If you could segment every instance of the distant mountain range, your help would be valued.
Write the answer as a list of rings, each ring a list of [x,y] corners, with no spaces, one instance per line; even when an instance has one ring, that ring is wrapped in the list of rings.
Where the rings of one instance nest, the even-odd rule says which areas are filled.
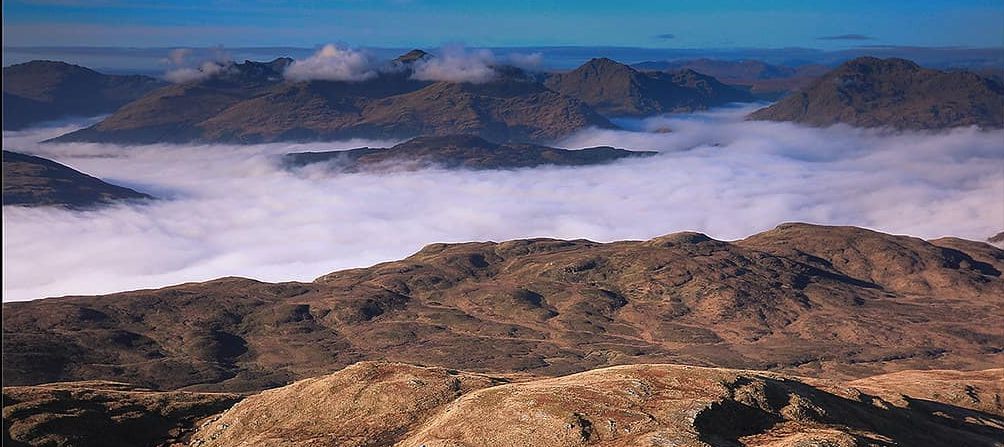
[[[841,123],[859,127],[889,127],[899,129],[939,129],[963,126],[978,126],[986,128],[999,128],[1004,126],[1004,86],[997,80],[966,71],[942,71],[923,68],[908,60],[864,57],[848,61],[815,81],[801,91],[793,93],[775,104],[750,114],[750,118],[756,120],[787,121],[816,126],[826,126]]]
[[[334,170],[345,172],[398,170],[409,170],[436,167],[450,169],[507,169],[543,166],[579,166],[606,163],[625,158],[654,155],[658,152],[642,152],[617,149],[610,147],[598,147],[572,150],[560,149],[530,144],[497,144],[472,135],[450,135],[418,137],[388,148],[363,148],[335,151],[290,153],[283,156],[283,162],[288,167],[295,168],[315,164],[325,164]]]
[[[283,82],[281,72],[289,60],[277,60],[269,63],[246,62],[234,65],[221,76],[214,76],[206,80],[174,85],[158,90],[128,105],[97,125],[60,137],[56,141],[99,141],[125,143],[180,142],[195,141],[243,143],[281,141],[345,139],[354,137],[400,139],[423,135],[473,134],[497,142],[552,141],[589,126],[612,128],[613,124],[579,100],[553,92],[518,69],[504,70],[497,80],[479,84],[412,80],[407,70],[385,73],[373,79],[358,82],[322,81]]]
[[[672,73],[643,73],[610,60],[593,60],[571,73],[549,75],[530,73],[514,67],[496,66],[497,78],[486,83],[434,82],[411,79],[410,64],[429,54],[416,49],[396,59],[404,70],[384,72],[372,79],[354,82],[317,80],[296,82],[283,80],[283,71],[293,61],[281,58],[267,63],[250,62],[232,64],[207,79],[166,86],[124,106],[105,120],[89,128],[58,137],[53,141],[89,141],[133,144],[194,141],[240,143],[343,139],[352,137],[402,139],[416,136],[470,134],[495,142],[552,142],[586,127],[615,128],[605,116],[634,115],[699,110],[731,102],[752,100],[748,93],[692,71]]]
[[[654,70],[659,71],[691,70],[717,79],[722,82],[730,85],[747,87],[752,94],[761,99],[776,99],[790,92],[801,89],[830,70],[827,66],[819,64],[800,65],[796,67],[770,64],[756,60],[745,60],[733,61],[702,58],[700,59],[657,62],[652,61],[633,64],[633,68],[650,71]]]
[[[88,117],[111,112],[157,88],[164,86],[165,82],[146,76],[118,76],[102,74],[86,68],[61,62],[47,61],[35,61],[2,68],[3,114],[2,124],[3,130],[18,130],[41,122],[70,117]]]
[[[138,192],[131,189],[113,185],[50,160],[39,157],[4,150],[2,154],[2,170],[3,178],[2,197],[3,205],[36,206],[57,206],[80,209],[110,204],[118,201],[150,199],[149,195]]]
[[[552,143],[586,127],[616,128],[608,118],[690,111],[773,96],[789,90],[797,90],[769,108],[752,114],[751,119],[795,122],[818,126],[842,123],[865,127],[884,126],[903,129],[936,129],[960,126],[1002,127],[1001,80],[971,72],[924,69],[906,60],[861,58],[846,63],[818,78],[824,66],[784,67],[754,61],[724,62],[704,59],[669,63],[641,63],[637,67],[664,71],[641,70],[604,58],[593,59],[568,73],[535,73],[504,65],[494,66],[497,77],[482,83],[413,80],[411,65],[432,55],[416,49],[395,60],[400,69],[381,72],[378,76],[360,81],[289,81],[283,76],[293,59],[282,58],[267,62],[230,63],[205,79],[164,86],[151,78],[104,76],[83,68],[58,63],[36,62],[5,68],[4,92],[17,97],[5,102],[5,117],[33,117],[40,101],[66,113],[86,113],[80,103],[100,104],[102,110],[123,106],[96,125],[52,139],[60,142],[80,141],[130,144],[204,142],[249,144],[278,141],[310,141],[354,138],[405,139],[419,136],[472,135],[497,143]]]
[[[552,90],[582,100],[599,112],[607,116],[640,116],[674,112],[689,112],[734,102],[748,102],[754,100],[748,92],[723,84],[714,78],[689,70],[681,70],[673,73],[643,72],[606,58],[597,58],[569,72],[553,74],[546,80],[545,85]]]

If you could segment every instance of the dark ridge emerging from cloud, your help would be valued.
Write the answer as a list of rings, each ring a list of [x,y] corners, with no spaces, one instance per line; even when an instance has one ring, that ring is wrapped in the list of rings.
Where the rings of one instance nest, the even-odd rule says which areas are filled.
[[[876,38],[871,36],[860,34],[841,34],[843,35],[822,36],[817,38],[817,40],[844,41],[857,41],[876,40]]]
[[[675,34],[667,33],[663,34],[660,34],[655,36],[655,38],[660,39],[674,39],[676,38]]]

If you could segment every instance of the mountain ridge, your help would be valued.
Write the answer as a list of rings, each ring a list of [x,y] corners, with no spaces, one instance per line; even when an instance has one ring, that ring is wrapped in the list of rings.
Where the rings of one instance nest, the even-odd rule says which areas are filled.
[[[233,278],[102,296],[52,298],[3,305],[5,385],[112,378],[162,389],[249,391],[323,374],[361,360],[390,360],[498,373],[523,371],[541,375],[559,375],[608,365],[657,362],[781,371],[806,376],[851,378],[904,369],[929,368],[980,369],[1000,360],[1004,347],[994,316],[1002,312],[1004,252],[985,243],[929,241],[854,228],[788,224],[734,243],[722,242],[694,233],[677,233],[649,240],[603,243],[538,239],[494,243],[432,244],[402,260],[327,274],[310,283],[269,283]],[[862,260],[845,264],[843,256]]]
[[[787,121],[820,127],[841,123],[859,127],[890,127],[896,129],[940,129],[963,126],[978,126],[982,128],[1004,128],[1004,85],[994,80],[966,71],[941,71],[923,68],[910,60],[863,57],[846,62],[818,79],[801,91],[791,94],[772,105],[754,112],[747,117],[752,120]]]
[[[473,135],[444,135],[416,137],[388,148],[362,148],[322,152],[289,153],[282,156],[282,164],[288,168],[300,168],[314,164],[325,164],[332,170],[346,172],[412,170],[431,168],[484,170],[489,169],[513,169],[543,166],[580,166],[607,163],[626,158],[653,156],[659,152],[643,151],[631,151],[605,146],[569,150],[529,144],[496,144]]]
[[[41,122],[70,117],[86,117],[112,112],[121,106],[163,85],[162,81],[147,76],[135,75],[122,76],[102,74],[87,68],[62,62],[39,60],[3,67],[3,130],[19,130]]]

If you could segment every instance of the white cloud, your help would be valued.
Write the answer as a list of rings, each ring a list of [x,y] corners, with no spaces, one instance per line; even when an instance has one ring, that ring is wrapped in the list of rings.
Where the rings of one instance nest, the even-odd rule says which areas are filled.
[[[306,80],[360,81],[377,77],[379,65],[372,55],[365,51],[339,47],[329,44],[322,48],[309,58],[295,61],[286,69],[285,78],[299,81]]]
[[[187,58],[191,56],[194,50],[187,48],[178,48],[172,50],[168,52],[167,62],[173,65],[178,66],[185,65],[187,62]]]
[[[539,68],[543,61],[543,53],[538,52],[528,54],[522,53],[511,53],[506,56],[506,60],[509,64],[519,68],[531,70]]]
[[[164,75],[165,80],[174,83],[183,83],[206,79],[223,71],[228,65],[213,61],[206,61],[196,68],[192,68],[186,67],[169,70]]]
[[[414,71],[412,78],[420,80],[477,83],[482,83],[490,81],[496,77],[496,73],[493,67],[496,63],[496,58],[490,50],[483,49],[479,50],[469,50],[460,46],[448,46],[443,48],[437,56],[417,61],[414,65]]]
[[[335,175],[314,168],[291,174],[273,164],[273,154],[365,146],[382,147],[393,142],[354,141],[338,143],[126,147],[98,144],[35,144],[55,131],[4,132],[4,147],[46,156],[105,179],[170,199],[143,206],[122,206],[90,212],[5,207],[3,239],[4,300],[21,300],[53,295],[103,293],[235,275],[268,280],[309,280],[332,271],[406,257],[428,243],[537,237],[586,238],[597,240],[644,239],[681,230],[697,230],[722,239],[740,238],[791,221],[862,226],[928,238],[951,235],[981,240],[1001,230],[1004,220],[1004,131],[983,132],[966,128],[943,133],[891,133],[843,127],[812,129],[783,123],[745,122],[740,117],[749,109],[621,122],[637,131],[586,130],[562,143],[570,148],[603,144],[664,152],[660,156],[595,167],[494,171],[431,171]]]

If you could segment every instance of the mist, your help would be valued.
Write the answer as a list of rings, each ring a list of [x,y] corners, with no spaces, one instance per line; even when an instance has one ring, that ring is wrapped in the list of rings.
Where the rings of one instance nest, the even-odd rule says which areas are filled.
[[[726,240],[742,238],[788,221],[860,226],[930,239],[947,235],[982,240],[1004,228],[1004,132],[962,128],[940,133],[854,129],[843,125],[819,130],[785,123],[747,122],[741,118],[752,109],[744,106],[696,114],[616,121],[627,130],[584,130],[557,144],[571,149],[606,144],[627,149],[661,151],[661,155],[590,167],[479,171],[430,170],[373,174],[335,174],[322,169],[282,170],[276,160],[278,153],[391,146],[394,140],[240,146],[216,145],[156,145],[128,147],[104,144],[40,144],[36,142],[88,124],[84,122],[3,134],[5,149],[45,156],[110,182],[146,192],[162,199],[143,205],[122,205],[91,211],[10,207],[3,208],[3,300],[11,301],[69,294],[95,294],[154,287],[232,275],[269,281],[310,280],[328,272],[406,257],[428,243],[537,237],[584,238],[600,241],[647,238],[688,229]]]

